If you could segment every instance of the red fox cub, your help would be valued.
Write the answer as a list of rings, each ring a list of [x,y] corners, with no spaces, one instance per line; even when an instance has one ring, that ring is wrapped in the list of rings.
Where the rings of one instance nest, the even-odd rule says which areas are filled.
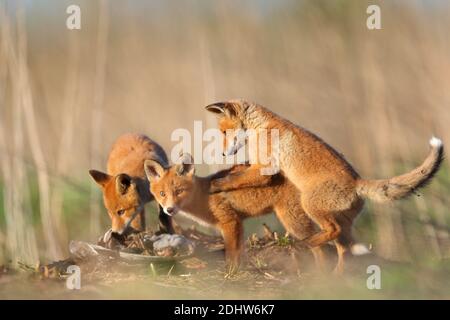
[[[316,232],[314,222],[303,212],[300,201],[300,194],[294,185],[280,175],[270,176],[261,176],[259,181],[253,180],[254,186],[232,191],[214,193],[210,193],[211,182],[218,178],[246,170],[246,165],[235,166],[230,169],[220,171],[207,177],[199,177],[195,175],[193,161],[190,155],[184,153],[180,164],[168,167],[153,160],[145,160],[145,170],[150,183],[151,192],[167,214],[172,215],[180,213],[202,224],[212,225],[220,230],[224,238],[226,256],[229,266],[233,271],[238,266],[243,245],[243,229],[242,220],[246,218],[270,213],[275,211],[277,216],[290,234],[299,239],[311,236]],[[321,247],[317,246],[312,251],[317,265],[322,269],[324,260]],[[258,183],[268,185],[263,187],[257,187]]]
[[[351,233],[352,223],[363,207],[365,197],[379,202],[383,202],[405,198],[419,188],[424,187],[432,178],[438,170],[443,160],[443,146],[442,141],[434,137],[430,140],[431,150],[423,164],[406,174],[383,180],[363,180],[342,155],[315,135],[259,105],[242,100],[233,100],[225,102],[215,103],[207,106],[206,110],[219,115],[219,126],[222,131],[227,133],[224,145],[229,154],[234,154],[247,142],[228,135],[237,129],[255,129],[258,136],[258,129],[265,129],[266,133],[272,129],[278,129],[279,167],[283,175],[295,185],[301,194],[301,205],[310,218],[320,227],[320,231],[304,241],[311,247],[319,246],[329,241],[335,241],[339,257],[335,272],[342,273],[344,266],[344,255],[349,249],[353,241]],[[244,173],[215,180],[212,188],[222,190],[224,186],[232,188],[239,188],[245,185],[260,172],[262,165],[258,160],[259,151],[257,147],[249,150],[251,163],[256,163]],[[271,137],[269,134],[267,138],[269,153],[271,148]],[[233,144],[227,146],[229,140]]]
[[[112,232],[124,236],[134,232],[145,231],[145,216],[144,205],[154,199],[149,191],[149,184],[144,171],[144,161],[148,159],[155,159],[166,165],[168,164],[167,156],[161,146],[156,143],[146,136],[141,134],[124,134],[117,139],[112,148],[109,154],[107,165],[107,174],[96,170],[90,170],[89,173],[102,190],[104,203],[112,222]],[[164,213],[161,206],[159,212],[160,228],[161,232],[166,232],[173,233],[173,230],[171,218]]]

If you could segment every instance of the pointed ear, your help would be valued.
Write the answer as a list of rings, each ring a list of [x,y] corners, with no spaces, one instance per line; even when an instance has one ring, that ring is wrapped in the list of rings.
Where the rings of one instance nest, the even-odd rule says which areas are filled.
[[[115,180],[116,182],[116,191],[120,194],[125,194],[133,183],[131,178],[129,175],[125,174],[120,174],[118,175],[117,175]]]
[[[100,171],[94,170],[89,170],[89,173],[96,183],[102,187],[103,187],[109,182],[112,177],[112,176],[109,175]]]
[[[209,105],[205,107],[206,110],[213,113],[217,114],[221,116],[233,117],[237,115],[237,107],[234,103],[230,102],[218,102]]]
[[[150,182],[158,180],[165,174],[166,170],[163,165],[161,165],[158,161],[152,160],[146,160],[144,163],[144,169],[147,177]]]
[[[176,165],[176,171],[179,176],[183,175],[187,176],[187,175],[191,176],[195,173],[195,169],[193,157],[188,153],[183,153],[180,157],[179,162],[180,163]]]

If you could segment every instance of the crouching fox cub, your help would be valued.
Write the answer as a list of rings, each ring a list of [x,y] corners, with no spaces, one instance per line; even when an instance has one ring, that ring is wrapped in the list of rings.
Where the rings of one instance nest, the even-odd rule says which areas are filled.
[[[169,167],[154,160],[145,160],[145,170],[150,183],[151,192],[167,214],[171,216],[180,213],[200,223],[211,225],[219,229],[224,237],[226,257],[231,270],[238,266],[243,245],[243,219],[275,212],[283,225],[289,233],[299,239],[310,237],[317,232],[314,222],[306,215],[301,206],[300,195],[296,187],[281,175],[271,176],[260,176],[258,180],[253,180],[253,186],[225,192],[210,193],[211,182],[216,179],[225,177],[230,174],[236,174],[247,169],[248,165],[237,165],[229,169],[220,171],[209,176],[201,177],[195,175],[193,161],[190,155],[184,153],[180,164]],[[321,246],[311,248],[317,265],[322,269],[324,260]]]
[[[146,136],[141,134],[124,134],[117,139],[112,148],[109,154],[107,165],[107,174],[96,170],[90,170],[89,173],[102,190],[104,203],[112,222],[112,232],[124,236],[133,232],[145,231],[145,216],[144,205],[153,199],[149,191],[149,184],[144,171],[144,161],[148,159],[156,159],[167,166],[168,161],[165,153],[161,146]],[[159,211],[160,229],[163,232],[173,233],[173,230],[171,218],[163,213],[161,206]]]

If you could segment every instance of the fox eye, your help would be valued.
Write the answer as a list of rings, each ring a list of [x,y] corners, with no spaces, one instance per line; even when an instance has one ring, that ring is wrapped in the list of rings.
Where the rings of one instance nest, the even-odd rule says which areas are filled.
[[[183,189],[179,189],[177,190],[176,190],[175,194],[178,195],[182,194],[184,191]]]
[[[120,216],[124,214],[125,212],[125,210],[118,210],[117,213],[118,216]]]
[[[160,191],[160,195],[163,197],[165,197],[165,192],[164,191]]]

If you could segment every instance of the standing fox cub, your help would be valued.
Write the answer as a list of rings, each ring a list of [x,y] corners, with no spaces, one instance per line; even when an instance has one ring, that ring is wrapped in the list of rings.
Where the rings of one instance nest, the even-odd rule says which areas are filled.
[[[240,139],[236,129],[255,129],[258,138],[258,131],[263,133],[273,129],[278,130],[279,166],[282,174],[295,185],[301,194],[301,205],[309,217],[320,227],[321,231],[304,240],[312,248],[334,240],[337,248],[339,258],[335,271],[341,273],[344,267],[344,256],[354,241],[351,234],[352,223],[363,207],[365,197],[379,202],[383,202],[405,198],[428,183],[439,169],[443,159],[443,145],[441,140],[434,138],[430,139],[431,150],[423,164],[406,174],[383,180],[370,180],[362,179],[342,155],[315,135],[259,105],[242,100],[232,100],[209,105],[205,109],[220,116],[219,125],[222,132],[227,132],[224,146],[228,154],[235,154],[239,148],[245,145],[248,139]],[[258,175],[263,166],[258,160],[259,151],[257,147],[249,150],[250,161],[253,165],[243,173],[227,175],[224,179],[216,179],[212,187],[222,191],[224,187],[237,188],[245,186]],[[270,154],[272,144],[270,134],[267,138],[267,149]],[[229,135],[233,131],[235,136]]]
[[[124,236],[131,233],[145,230],[145,216],[144,205],[153,199],[149,191],[149,184],[144,171],[144,162],[149,159],[155,159],[166,165],[168,164],[167,156],[161,146],[156,143],[146,136],[141,134],[124,134],[117,139],[112,148],[109,154],[107,165],[107,174],[96,170],[90,170],[89,173],[102,190],[104,203],[112,222],[112,232]],[[164,214],[160,206],[159,209],[160,231],[173,233],[172,221],[170,217]]]
[[[311,236],[316,232],[315,225],[302,209],[300,202],[300,194],[294,185],[280,175],[272,176],[262,176],[252,182],[253,186],[233,191],[210,193],[210,186],[213,181],[231,174],[238,174],[246,170],[247,165],[238,165],[226,170],[221,171],[206,177],[199,177],[195,175],[193,161],[190,155],[184,153],[180,164],[170,167],[153,160],[145,160],[145,170],[150,183],[151,192],[167,214],[174,215],[180,212],[201,223],[214,226],[220,230],[224,238],[227,261],[232,270],[238,266],[243,244],[243,229],[242,220],[246,218],[270,213],[274,211],[288,232],[299,239]],[[323,254],[319,245],[311,249],[317,265],[321,268],[323,267]],[[257,185],[267,185],[262,187]]]

